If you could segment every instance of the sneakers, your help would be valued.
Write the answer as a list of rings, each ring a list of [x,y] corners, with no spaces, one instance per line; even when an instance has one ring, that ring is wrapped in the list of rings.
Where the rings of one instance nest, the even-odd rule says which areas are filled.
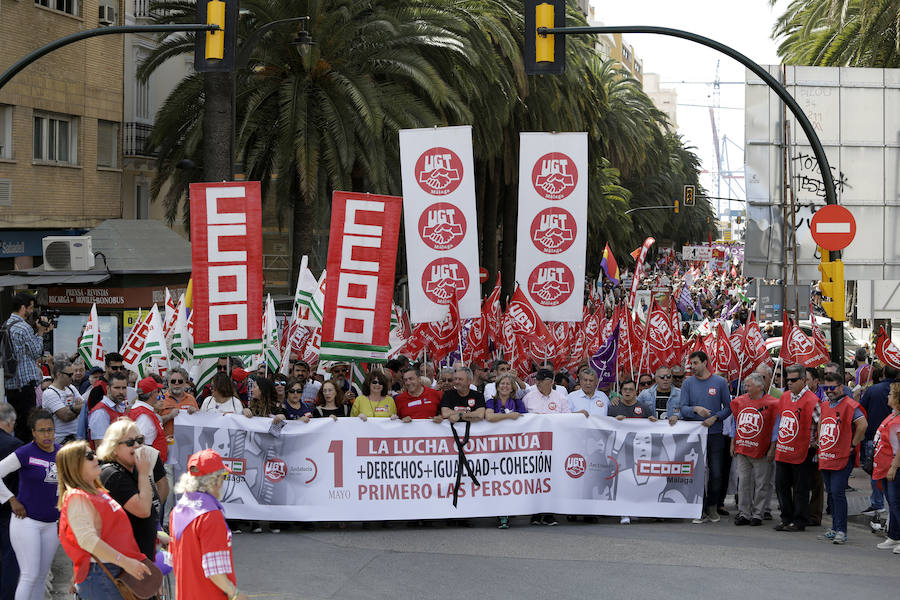
[[[507,517],[499,517],[499,522],[498,529],[509,529],[509,518]]]
[[[836,532],[832,529],[826,529],[823,535],[819,536],[818,535],[819,539],[823,539],[827,541],[833,541],[835,538]]]
[[[758,518],[752,518],[750,521],[750,526],[761,526],[762,524],[762,520]]]
[[[710,522],[718,522],[721,520],[719,515],[716,509],[711,509],[707,514],[707,516]]]
[[[721,516],[729,516],[730,514],[731,513],[722,506],[718,506],[716,509],[717,514]]]
[[[875,516],[876,514],[885,512],[886,508],[876,508],[870,504],[865,510],[861,512],[862,515],[871,516]]]
[[[629,524],[632,522],[631,521],[630,517],[626,516],[622,516],[620,520],[620,524]]]
[[[895,546],[892,552],[894,554],[900,555],[900,544],[896,545],[898,546]]]
[[[832,539],[833,544],[841,545],[846,543],[847,538],[846,533],[842,532],[835,532],[833,540]]]
[[[773,518],[772,513],[769,511],[765,511],[763,515],[763,520],[771,521]]]
[[[542,525],[542,516],[538,514],[537,515],[533,515],[530,520],[530,525],[534,526],[538,525]]]
[[[886,538],[884,541],[876,545],[876,548],[880,549],[891,550],[899,546],[900,544],[900,540],[894,540],[890,538]]]
[[[543,515],[542,524],[546,526],[557,526],[558,522],[555,517],[551,514]]]
[[[788,529],[788,526],[791,524],[782,522],[772,528],[776,531],[790,531],[792,530]]]
[[[735,517],[734,522],[734,526],[745,526],[750,524],[751,520],[740,514]]]
[[[694,524],[700,524],[710,522],[709,518],[706,514],[702,514],[700,518],[696,518],[692,520],[693,525]]]

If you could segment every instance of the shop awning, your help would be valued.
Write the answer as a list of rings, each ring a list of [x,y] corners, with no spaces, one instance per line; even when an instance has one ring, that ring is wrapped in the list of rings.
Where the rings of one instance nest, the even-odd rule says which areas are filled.
[[[0,287],[44,285],[77,284],[93,284],[103,282],[110,278],[110,275],[104,271],[99,272],[83,273],[74,274],[70,272],[49,273],[38,275],[6,275],[0,276]]]

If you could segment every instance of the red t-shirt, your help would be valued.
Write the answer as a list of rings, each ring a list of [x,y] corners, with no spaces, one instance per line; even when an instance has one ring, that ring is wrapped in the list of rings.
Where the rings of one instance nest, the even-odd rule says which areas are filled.
[[[188,526],[177,541],[173,538],[171,544],[173,559],[173,567],[176,578],[176,597],[181,598],[192,598],[208,600],[226,598],[226,596],[207,576],[225,574],[232,583],[236,585],[232,555],[232,535],[226,524],[223,513],[219,510],[214,510],[196,517]]]
[[[886,478],[895,455],[895,448],[897,445],[897,437],[900,432],[900,414],[892,414],[885,419],[878,428],[874,439],[875,444],[872,479],[882,479]]]
[[[441,393],[429,387],[423,387],[421,394],[417,396],[411,396],[408,392],[404,391],[395,398],[399,418],[404,418],[408,416],[414,419],[429,419],[437,415],[441,397]]]

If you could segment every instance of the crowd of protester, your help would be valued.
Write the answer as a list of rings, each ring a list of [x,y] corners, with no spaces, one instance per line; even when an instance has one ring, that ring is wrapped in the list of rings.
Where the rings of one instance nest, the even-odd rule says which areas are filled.
[[[691,352],[687,364],[660,367],[655,373],[621,373],[614,384],[598,388],[598,373],[587,364],[570,373],[545,361],[526,373],[513,372],[508,363],[443,365],[417,364],[402,356],[372,368],[358,385],[350,379],[351,365],[338,362],[319,374],[305,362],[292,359],[288,376],[223,356],[211,381],[197,390],[185,369],[177,368],[137,380],[125,368],[122,355],[107,352],[103,367],[86,370],[83,359],[59,354],[45,361],[36,342],[52,325],[28,325],[32,303],[17,294],[10,322],[20,360],[0,405],[0,600],[42,598],[45,588],[56,598],[65,597],[72,581],[82,598],[118,598],[113,579],[124,574],[136,585],[158,585],[160,547],[172,550],[178,590],[187,597],[246,597],[237,587],[230,549],[231,532],[218,499],[227,469],[212,450],[193,454],[180,481],[174,482],[174,458],[168,453],[176,415],[202,412],[305,422],[315,419],[375,419],[492,422],[528,414],[580,413],[586,417],[641,418],[672,425],[681,420],[701,422],[707,429],[707,478],[702,514],[694,523],[718,522],[729,513],[724,504],[730,488],[735,490],[737,526],[759,526],[770,519],[778,532],[796,532],[828,523],[819,538],[839,545],[847,542],[847,484],[853,468],[859,463],[872,480],[869,516],[889,516],[885,540],[876,546],[900,555],[900,481],[895,478],[900,460],[900,381],[895,368],[870,363],[863,348],[852,372],[833,362],[818,368],[764,364],[737,383],[710,371],[704,351]],[[699,291],[695,299],[698,311],[715,318],[728,306],[729,286]],[[555,514],[532,515],[531,525],[557,525]],[[270,523],[252,523],[252,531],[279,531]],[[508,529],[511,517],[500,515],[497,526]]]

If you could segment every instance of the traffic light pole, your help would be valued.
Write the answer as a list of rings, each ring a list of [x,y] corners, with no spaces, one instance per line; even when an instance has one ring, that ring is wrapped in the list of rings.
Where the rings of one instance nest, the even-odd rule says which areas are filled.
[[[642,33],[664,35],[688,40],[716,50],[734,59],[750,70],[770,87],[787,106],[796,119],[810,144],[819,167],[825,193],[825,204],[838,204],[831,169],[821,142],[811,123],[798,103],[783,85],[759,64],[731,47],[706,37],[682,30],[655,26],[588,26],[584,27],[537,27],[538,36],[556,35],[610,34],[619,33]],[[831,356],[833,361],[844,366],[843,322],[831,319]],[[832,252],[832,260],[840,258],[840,252]]]
[[[0,75],[0,89],[22,70],[30,64],[53,51],[70,44],[85,39],[105,35],[148,32],[153,33],[203,31],[214,31],[219,29],[217,25],[197,24],[174,24],[170,25],[131,25],[104,27],[80,31],[56,40],[31,52],[10,67]]]

